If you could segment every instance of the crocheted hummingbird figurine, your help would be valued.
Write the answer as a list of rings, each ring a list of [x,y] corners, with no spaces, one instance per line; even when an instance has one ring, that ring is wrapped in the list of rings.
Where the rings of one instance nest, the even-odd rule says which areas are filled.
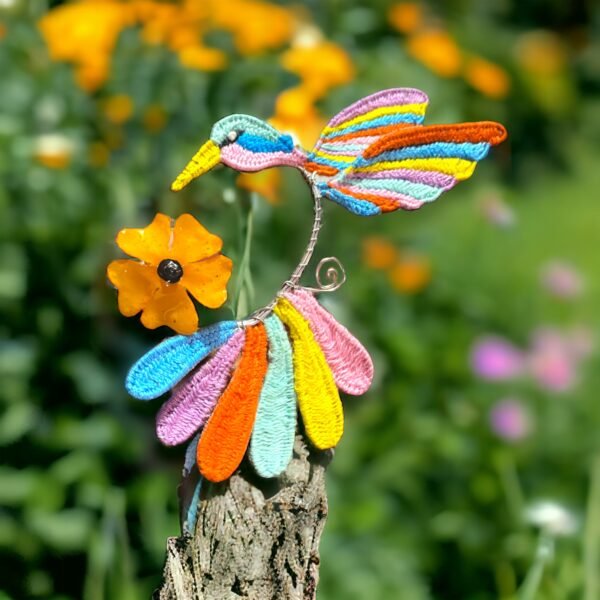
[[[232,320],[197,329],[197,321],[186,318],[184,330],[178,310],[188,298],[186,290],[207,307],[216,307],[226,299],[225,284],[231,270],[230,260],[218,254],[222,243],[186,214],[179,218],[171,231],[156,220],[145,230],[124,230],[119,236],[121,248],[144,261],[136,270],[150,269],[153,280],[121,302],[123,289],[119,287],[121,312],[130,316],[143,309],[142,322],[152,328],[163,322],[186,334],[168,338],[147,353],[130,369],[125,387],[135,397],[146,401],[173,390],[157,416],[157,435],[164,444],[173,445],[192,439],[186,458],[186,471],[196,462],[201,476],[211,481],[224,481],[236,471],[247,452],[259,476],[274,477],[282,473],[292,457],[298,406],[308,441],[318,449],[334,448],[343,433],[343,412],[338,390],[359,396],[369,388],[374,371],[370,356],[358,340],[315,300],[314,292],[333,291],[343,283],[343,270],[337,259],[324,259],[338,264],[327,270],[328,283],[323,283],[317,270],[318,289],[302,286],[299,281],[312,256],[321,226],[321,198],[326,198],[359,215],[369,216],[401,209],[418,209],[472,174],[478,161],[507,136],[503,126],[493,122],[422,126],[427,101],[425,93],[415,89],[399,88],[378,92],[347,107],[329,122],[311,153],[295,145],[292,137],[249,115],[231,115],[215,123],[209,140],[203,145],[171,186],[176,192],[220,163],[240,171],[257,171],[278,165],[298,167],[311,187],[315,216],[308,247],[298,266],[271,303],[241,321]],[[133,265],[119,265],[111,279],[118,288]],[[165,309],[168,296],[173,293],[178,285],[177,307]],[[160,252],[149,246],[156,239],[162,240]]]
[[[249,115],[231,115],[214,124],[210,138],[199,150],[172,185],[173,191],[179,191],[194,179],[221,163],[239,171],[253,172],[276,166],[294,166],[312,178],[320,195],[341,205],[355,214],[369,216],[400,209],[416,209],[436,199],[445,191],[472,175],[478,161],[485,157],[491,146],[502,142],[506,136],[506,129],[496,122],[484,122],[422,126],[429,98],[420,90],[403,88],[380,91],[362,99],[343,110],[330,121],[323,131],[314,149],[309,153],[294,145],[291,136],[279,132],[265,122]]]

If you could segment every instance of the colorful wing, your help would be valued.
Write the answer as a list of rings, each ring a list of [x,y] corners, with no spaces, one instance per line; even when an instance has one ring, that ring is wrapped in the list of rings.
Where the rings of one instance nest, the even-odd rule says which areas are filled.
[[[374,142],[345,170],[330,180],[319,184],[322,194],[329,199],[340,204],[355,214],[369,216],[401,209],[412,210],[436,199],[445,191],[471,176],[478,161],[486,156],[491,146],[498,144],[506,138],[506,129],[495,121],[447,125],[417,126],[400,129]]]
[[[330,177],[347,168],[368,147],[378,139],[401,128],[420,125],[423,120],[428,101],[427,95],[417,89],[405,88],[395,88],[381,91],[361,99],[343,110],[328,123],[314,149],[308,156],[307,170]]]

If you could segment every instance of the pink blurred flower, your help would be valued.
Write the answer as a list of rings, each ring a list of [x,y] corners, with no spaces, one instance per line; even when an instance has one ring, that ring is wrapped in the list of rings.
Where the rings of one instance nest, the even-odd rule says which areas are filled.
[[[498,437],[510,442],[515,442],[523,439],[532,431],[532,423],[530,415],[520,400],[512,398],[507,398],[496,403],[490,411],[489,420],[491,428]]]
[[[507,228],[513,226],[516,220],[515,215],[511,207],[498,195],[492,194],[484,198],[481,203],[481,212],[486,220],[493,225],[503,228]]]
[[[571,390],[577,382],[577,361],[567,338],[557,330],[550,328],[544,328],[536,331],[533,335],[531,350],[528,358],[529,370],[532,376],[541,387],[547,390],[555,392],[565,392]]]
[[[583,278],[579,272],[569,262],[556,260],[549,263],[543,267],[541,274],[541,282],[544,288],[554,296],[563,299],[572,299],[577,297],[582,293],[584,286]]]
[[[473,347],[471,354],[471,366],[476,375],[484,379],[493,380],[503,380],[515,378],[523,372],[525,365],[525,360],[522,352],[505,339],[498,337],[488,336],[478,340]]]

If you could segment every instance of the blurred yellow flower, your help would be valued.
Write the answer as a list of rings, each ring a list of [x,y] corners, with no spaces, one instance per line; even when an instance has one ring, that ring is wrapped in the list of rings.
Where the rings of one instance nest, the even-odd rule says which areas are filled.
[[[122,94],[109,97],[102,102],[102,110],[106,118],[111,122],[115,124],[122,124],[128,121],[132,116],[134,109],[134,104],[132,99],[128,95]]]
[[[370,268],[380,270],[387,270],[392,268],[398,261],[398,252],[395,246],[390,242],[382,237],[375,237],[364,238],[362,246],[362,259],[364,264]]]
[[[143,113],[142,122],[145,129],[151,133],[156,133],[165,127],[168,118],[166,110],[159,104],[152,104],[147,107]]]
[[[305,89],[316,99],[321,98],[333,87],[350,82],[355,76],[354,66],[347,52],[341,47],[334,43],[325,41],[311,46],[300,46],[289,49],[281,56],[281,63],[285,69],[299,76]]]
[[[556,34],[548,31],[534,31],[525,34],[521,37],[516,47],[517,60],[521,65],[526,70],[539,75],[554,75],[564,70],[567,63],[567,52],[561,40]]]
[[[34,156],[38,163],[48,168],[55,169],[64,169],[69,166],[73,151],[73,144],[71,140],[62,134],[46,134],[38,136],[35,142],[34,151]]]
[[[416,2],[402,2],[392,6],[388,12],[388,21],[394,28],[402,33],[408,34],[414,32],[423,26],[423,9],[422,5]]]
[[[511,83],[509,76],[503,68],[482,58],[476,57],[472,57],[467,60],[464,71],[464,78],[472,87],[484,95],[494,99],[502,99],[506,97],[510,91]]]
[[[281,180],[281,172],[277,169],[268,169],[254,173],[243,173],[239,175],[236,182],[238,186],[251,192],[255,192],[265,198],[270,204],[275,205],[280,203],[279,191]]]
[[[389,272],[389,279],[394,289],[400,293],[411,294],[417,293],[423,290],[429,283],[431,279],[431,266],[429,261],[426,257],[419,255],[410,255],[408,256],[402,256],[395,266],[393,266]]]
[[[448,32],[441,30],[428,30],[417,33],[409,38],[407,44],[407,49],[409,54],[439,76],[444,77],[456,77],[460,72],[462,59],[460,49]]]
[[[91,143],[88,152],[88,159],[91,166],[98,168],[105,166],[108,164],[110,157],[110,151],[108,147],[105,143],[99,141]]]

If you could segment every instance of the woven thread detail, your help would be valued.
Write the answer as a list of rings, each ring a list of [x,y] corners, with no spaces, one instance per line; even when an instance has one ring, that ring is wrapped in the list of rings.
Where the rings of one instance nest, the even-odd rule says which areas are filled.
[[[361,395],[369,389],[373,378],[373,363],[369,354],[359,341],[325,309],[321,306],[310,292],[302,289],[298,289],[285,295],[308,322],[333,374],[336,384],[341,391],[353,395]]]
[[[171,389],[190,371],[210,353],[225,343],[234,333],[238,327],[236,321],[226,321],[209,326],[190,336],[184,336],[180,335],[168,338],[147,353],[136,362],[128,373],[125,384],[127,391],[134,397],[141,400],[147,400],[157,398]]]
[[[269,346],[268,355],[269,363],[258,405],[256,420],[251,439],[249,456],[258,474],[265,478],[276,477],[284,471],[292,457],[296,424],[296,396],[294,386],[294,376],[292,350],[285,328],[277,316],[272,315],[265,320]]]
[[[201,435],[197,450],[197,461],[201,475],[210,481],[219,482],[231,476],[239,466],[247,449],[255,420],[259,398],[267,369],[267,337],[264,325],[260,324],[246,329],[246,340],[239,364],[222,396],[219,400]]]
[[[203,480],[201,476],[196,484],[192,498],[183,525],[183,530],[190,535],[194,534],[198,513],[198,509]]]
[[[299,406],[307,435],[312,444],[319,449],[333,448],[337,444],[343,433],[343,411],[338,391],[332,373],[320,348],[315,339],[307,321],[286,298],[281,298],[275,307],[274,312],[288,328],[293,348],[294,383]]]
[[[164,403],[157,416],[156,432],[158,437],[163,444],[170,446],[180,444],[186,440],[205,424],[229,381],[232,369],[242,350],[245,338],[245,330],[240,330],[233,335],[215,354],[200,366],[198,370],[176,387],[170,399]]]

